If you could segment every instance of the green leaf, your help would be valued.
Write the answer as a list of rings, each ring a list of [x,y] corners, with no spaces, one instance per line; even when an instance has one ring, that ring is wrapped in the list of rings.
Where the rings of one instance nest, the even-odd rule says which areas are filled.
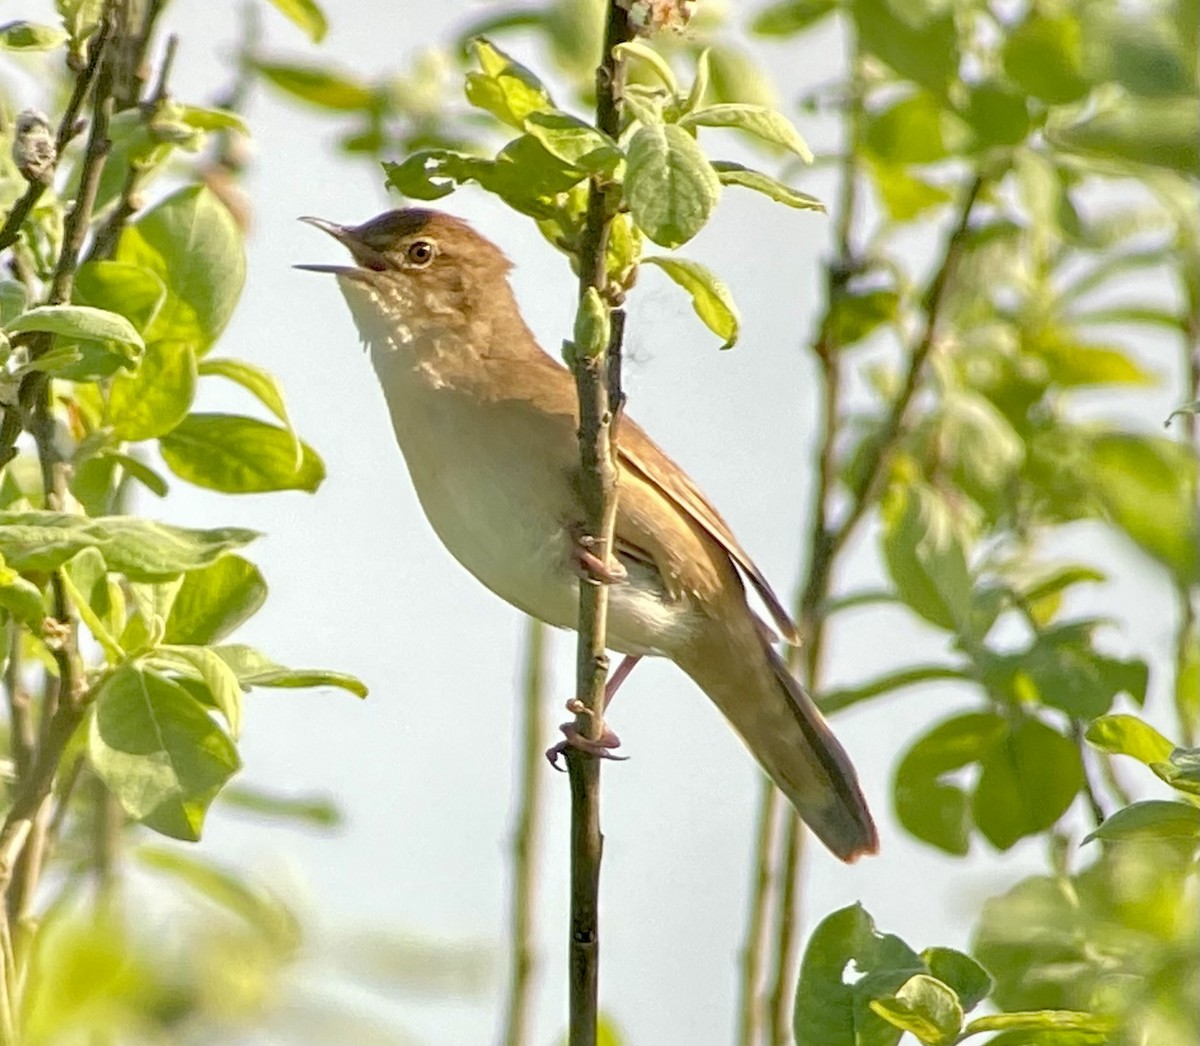
[[[189,343],[200,356],[223,330],[239,298],[245,279],[245,258],[241,232],[229,211],[211,191],[203,186],[188,186],[172,194],[124,230],[116,250],[116,260],[145,267],[157,275],[166,287],[167,297],[145,334],[147,341],[168,340]]]
[[[840,6],[838,0],[781,0],[760,11],[751,24],[752,31],[762,36],[789,36],[803,31],[822,20]]]
[[[225,109],[173,104],[170,109],[171,114],[182,123],[193,129],[203,131],[233,131],[248,137],[251,133],[248,125],[243,118],[236,113]]]
[[[901,164],[885,163],[869,155],[864,155],[872,180],[881,202],[892,220],[899,223],[910,222],[932,208],[946,204],[952,197],[947,190],[913,174],[909,168]]]
[[[958,79],[959,67],[958,38],[953,13],[944,11],[939,5],[907,4],[893,0],[851,0],[849,7],[854,19],[861,50],[875,55],[901,76],[940,95],[944,94],[950,82]]]
[[[190,344],[158,340],[148,347],[136,371],[115,377],[110,384],[106,415],[115,435],[122,440],[138,441],[162,436],[174,429],[187,415],[194,397],[197,368],[195,357]]]
[[[331,799],[322,795],[306,796],[295,796],[279,794],[255,787],[231,784],[222,791],[220,797],[221,806],[269,818],[277,822],[281,820],[297,821],[302,825],[328,828],[339,827],[343,821],[342,813],[336,803]]]
[[[36,634],[41,634],[43,621],[47,615],[43,594],[39,588],[10,567],[0,557],[0,607],[16,620],[25,624]]]
[[[1101,433],[1091,440],[1089,446],[1092,484],[1110,519],[1147,553],[1168,567],[1179,581],[1190,585],[1200,578],[1200,519],[1197,510],[1197,457],[1184,445],[1174,440],[1119,433]]]
[[[205,567],[185,573],[167,618],[164,641],[173,644],[204,645],[214,643],[227,636],[259,610],[267,598],[267,586],[258,568],[240,556],[227,553]]]
[[[0,26],[0,48],[12,51],[50,50],[59,46],[67,41],[69,35],[60,28],[21,20],[8,22]]]
[[[1002,50],[1005,73],[1026,94],[1050,104],[1063,104],[1077,100],[1087,93],[1089,84],[1083,73],[1083,44],[1080,20],[1069,15],[1052,16],[1034,12],[1020,25],[1006,33]]]
[[[243,714],[242,689],[236,675],[226,662],[211,649],[205,646],[185,645],[163,645],[156,650],[154,660],[158,663],[174,668],[184,667],[185,671],[192,670],[195,677],[205,685],[212,705],[222,713],[228,723],[232,737],[236,739],[240,736]]]
[[[1135,716],[1126,714],[1114,714],[1099,717],[1088,726],[1085,737],[1092,745],[1106,752],[1131,756],[1147,765],[1168,759],[1175,746],[1147,722]]]
[[[0,328],[3,328],[8,321],[26,310],[28,300],[28,293],[22,284],[12,280],[0,280]]]
[[[532,112],[524,122],[525,131],[538,141],[547,152],[571,166],[593,174],[611,174],[622,159],[621,150],[612,139],[589,124],[565,112],[554,110],[546,112]]]
[[[110,593],[105,562],[99,551],[93,546],[82,550],[60,568],[60,580],[77,613],[102,649],[110,664],[118,664],[124,657],[124,652],[104,621],[111,611]]]
[[[83,549],[93,547],[99,550],[109,569],[136,581],[161,581],[209,564],[224,552],[247,544],[258,536],[256,532],[237,528],[191,530],[127,516],[90,518],[66,513],[29,511],[21,513],[0,512],[0,553],[11,566],[24,571],[48,571],[56,569]]]
[[[913,975],[926,972],[917,954],[897,936],[878,933],[869,914],[858,904],[831,913],[814,929],[802,961],[795,999],[793,1024],[796,1046],[894,1046],[901,1036],[869,1008],[869,1000],[895,991]]]
[[[235,746],[200,705],[178,685],[156,673],[127,664],[117,669],[100,685],[89,716],[86,753],[93,768],[129,816],[168,836],[191,841],[198,840],[208,804],[240,765]]]
[[[369,86],[349,77],[324,68],[302,65],[256,62],[253,67],[271,83],[295,98],[321,108],[337,111],[370,110],[376,103],[376,94]]]
[[[471,42],[471,53],[481,68],[481,72],[468,72],[466,78],[466,97],[470,103],[491,113],[502,122],[519,130],[524,130],[526,119],[535,112],[547,112],[555,109],[551,96],[542,82],[528,69],[483,38],[479,38]]]
[[[235,415],[192,413],[159,442],[165,464],[179,477],[198,486],[227,493],[248,493],[295,489],[314,492],[325,477],[324,465],[319,456],[306,444],[302,444],[303,458],[297,465],[292,433],[252,418]]]
[[[272,5],[306,33],[314,43],[320,43],[325,37],[328,27],[326,17],[315,0],[270,0]]]
[[[243,687],[258,686],[277,688],[306,688],[320,686],[336,686],[364,699],[368,692],[366,686],[356,678],[347,674],[319,669],[293,669],[282,666],[272,661],[252,647],[236,644],[230,644],[211,648],[232,668]]]
[[[987,970],[974,959],[960,951],[944,947],[931,947],[922,951],[920,956],[932,975],[955,992],[963,1010],[968,1012],[985,999],[992,990],[993,981]]]
[[[1047,138],[1060,149],[1102,159],[1115,159],[1141,165],[1150,165],[1192,176],[1200,165],[1200,146],[1194,133],[1200,114],[1200,104],[1193,93],[1189,96],[1166,98],[1115,97],[1110,103],[1089,111],[1089,115],[1075,123],[1050,122],[1046,129]]]
[[[1108,841],[1121,841],[1138,838],[1183,839],[1200,839],[1200,810],[1191,804],[1164,800],[1144,800],[1122,808],[1109,817],[1096,829],[1083,839],[1084,843],[1097,839]]]
[[[296,442],[296,458],[298,466],[302,458],[302,447],[286,406],[281,387],[275,377],[265,369],[244,361],[224,358],[206,358],[199,363],[199,375],[218,375],[239,385],[251,394],[276,417],[293,436]]]
[[[1084,773],[1080,753],[1073,742],[1036,719],[1024,718],[1012,726],[1008,734],[991,747],[982,759],[982,770],[972,801],[972,817],[981,832],[998,850],[1007,850],[1022,838],[1049,829],[1064,814],[1084,784]]]
[[[835,347],[844,348],[861,341],[881,326],[892,323],[896,318],[899,305],[899,296],[895,290],[878,288],[865,290],[843,290],[836,295],[830,312],[828,333],[831,342]]]
[[[813,159],[811,150],[792,124],[783,114],[764,106],[739,103],[727,103],[695,109],[681,117],[678,125],[684,127],[704,126],[733,128],[790,151],[807,163],[811,163]]]
[[[73,297],[79,304],[88,305],[114,312],[126,317],[139,332],[145,333],[165,300],[167,292],[164,283],[155,272],[140,266],[109,260],[87,262],[81,265],[76,276]]]
[[[1007,732],[1005,721],[997,714],[989,712],[961,715],[939,724],[911,746],[896,770],[894,789],[895,812],[902,826],[917,838],[951,854],[962,856],[968,852],[971,821],[969,797],[962,787],[945,778],[971,763],[981,762]]]
[[[886,494],[881,511],[884,525],[882,537],[883,554],[890,575],[903,602],[927,621],[948,631],[957,631],[968,622],[972,599],[972,583],[967,563],[965,538],[947,503],[933,488],[920,483],[894,484]]]
[[[618,44],[614,52],[624,59],[635,58],[645,63],[655,74],[673,97],[679,94],[678,82],[668,61],[651,47],[639,40],[635,40]]]
[[[1177,790],[1193,796],[1200,796],[1200,749],[1191,749],[1175,748],[1166,762],[1161,761],[1151,764],[1152,770],[1166,783]]]
[[[630,140],[627,152],[626,196],[634,222],[653,242],[668,248],[678,247],[696,235],[708,220],[720,196],[720,183],[716,173],[690,134],[678,125],[641,126]]]
[[[772,177],[761,172],[730,161],[713,161],[712,166],[717,173],[719,181],[724,185],[735,185],[748,188],[763,194],[775,201],[796,209],[826,212],[825,205],[817,198],[786,185]]]
[[[72,305],[46,305],[30,309],[18,316],[5,327],[6,333],[10,334],[27,331],[39,331],[91,341],[112,341],[144,348],[143,338],[126,317],[117,313],[88,306]]]
[[[964,668],[947,665],[918,665],[890,672],[859,686],[827,690],[817,695],[817,702],[822,711],[827,714],[899,689],[930,681],[947,680],[973,680],[973,674]]]
[[[996,81],[985,81],[971,87],[967,104],[960,114],[975,134],[977,145],[985,148],[1017,145],[1024,141],[1029,132],[1031,123],[1028,110],[1028,101],[1025,94],[1012,90]]]
[[[862,143],[874,157],[886,164],[897,165],[934,163],[946,157],[948,151],[943,128],[949,116],[936,97],[927,92],[917,92],[879,112],[870,114],[866,120]]]
[[[710,270],[698,263],[677,257],[655,256],[645,256],[642,261],[660,268],[677,284],[690,294],[695,312],[709,329],[723,340],[722,349],[730,348],[736,343],[739,325],[739,317],[736,306],[727,286]]]
[[[963,1020],[962,1008],[953,990],[935,978],[924,974],[916,974],[903,984],[897,993],[870,1000],[871,1009],[897,1028],[911,1033],[924,1043],[934,1046],[948,1046],[955,1041]]]
[[[118,463],[131,478],[135,479],[153,493],[160,497],[164,497],[170,492],[166,480],[144,462],[133,456],[107,447],[100,455],[104,458],[109,458]]]
[[[139,846],[134,851],[140,865],[172,876],[221,908],[242,918],[257,931],[256,941],[264,939],[281,954],[290,954],[298,948],[302,940],[301,929],[295,914],[269,891],[247,881],[241,872],[234,874],[199,860],[190,853],[175,849]]]
[[[971,1021],[964,1030],[967,1035],[990,1031],[1022,1031],[1029,1032],[1050,1031],[1074,1031],[1106,1034],[1112,1030],[1114,1021],[1109,1017],[1092,1013],[1061,1010],[1040,1010],[1042,1011],[1014,1012],[982,1016]]]

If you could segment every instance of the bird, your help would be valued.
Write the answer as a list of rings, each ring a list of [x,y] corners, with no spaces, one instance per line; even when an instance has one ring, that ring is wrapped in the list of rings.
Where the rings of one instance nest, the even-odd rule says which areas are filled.
[[[878,834],[852,763],[810,697],[772,646],[775,635],[748,604],[746,583],[755,590],[784,638],[796,643],[798,631],[773,590],[708,499],[637,423],[624,414],[616,431],[618,501],[613,560],[601,563],[582,536],[577,398],[572,373],[541,348],[522,315],[508,278],[513,265],[501,249],[456,215],[412,206],[388,211],[356,226],[310,217],[300,219],[330,235],[350,252],[351,264],[303,264],[296,268],[334,275],[383,390],[395,436],[422,508],[432,528],[454,558],[494,594],[533,617],[560,628],[576,627],[580,575],[610,585],[607,647],[626,656],[608,684],[609,697],[641,656],[666,657],[680,667],[716,705],[759,764],[825,846],[846,863],[878,851]],[[591,743],[567,729],[568,741],[602,756],[618,742],[610,731]]]

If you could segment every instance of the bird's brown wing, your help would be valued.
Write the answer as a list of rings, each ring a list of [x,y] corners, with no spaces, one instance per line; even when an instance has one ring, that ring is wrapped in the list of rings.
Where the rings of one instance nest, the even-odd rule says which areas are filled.
[[[621,466],[654,488],[700,527],[717,543],[755,588],[786,640],[793,644],[799,641],[798,631],[789,614],[761,572],[738,542],[717,510],[680,467],[673,462],[636,423],[627,418],[621,418],[618,430],[618,453]]]

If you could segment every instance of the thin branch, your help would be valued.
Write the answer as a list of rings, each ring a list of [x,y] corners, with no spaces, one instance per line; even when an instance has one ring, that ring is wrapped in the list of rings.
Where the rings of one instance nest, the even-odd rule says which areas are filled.
[[[785,864],[780,874],[781,892],[777,923],[775,978],[769,1002],[772,1046],[790,1046],[792,1039],[791,1015],[795,984],[793,972],[799,940],[797,929],[797,912],[800,889],[800,861],[804,846],[805,828],[796,813],[789,808],[784,848]]]
[[[534,904],[537,881],[537,852],[540,835],[541,785],[544,766],[542,716],[545,696],[546,626],[536,619],[528,618],[521,727],[520,773],[512,847],[512,878],[510,938],[510,983],[502,1043],[506,1046],[524,1046],[529,1042],[535,968],[537,960],[534,944]]]
[[[571,793],[571,879],[568,1036],[570,1046],[595,1046],[597,1039],[599,946],[598,901],[602,841],[599,812],[599,760],[574,750],[567,753]],[[621,402],[619,363],[623,318],[620,310],[614,310],[609,351],[580,359],[574,368],[580,415],[580,491],[585,511],[584,528],[595,555],[607,563],[612,546],[617,502],[613,427]],[[577,728],[586,737],[596,737],[602,720],[607,672],[606,639],[608,600],[607,586],[581,580],[576,692],[584,710],[577,718]],[[617,205],[617,188],[599,178],[591,179],[585,227],[580,252],[580,297],[593,287],[604,298],[608,289],[605,255],[609,227]],[[616,0],[609,0],[603,49],[596,76],[597,127],[614,139],[619,133],[619,98],[623,87],[624,67],[614,48],[631,37],[627,13]]]
[[[764,774],[762,781],[749,914],[747,918],[746,941],[743,949],[740,986],[738,1045],[754,1046],[761,1031],[762,1017],[761,979],[767,943],[767,914],[772,888],[772,874],[771,854],[774,846],[776,817],[780,793]]]

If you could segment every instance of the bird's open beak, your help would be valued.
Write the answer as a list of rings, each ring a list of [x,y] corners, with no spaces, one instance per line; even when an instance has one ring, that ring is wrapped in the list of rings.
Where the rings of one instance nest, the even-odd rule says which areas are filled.
[[[380,253],[367,245],[359,238],[357,228],[345,226],[316,217],[302,216],[300,220],[327,233],[348,249],[357,264],[352,266],[324,264],[298,264],[292,267],[300,270],[334,274],[370,283],[374,273],[386,270],[386,262]]]

